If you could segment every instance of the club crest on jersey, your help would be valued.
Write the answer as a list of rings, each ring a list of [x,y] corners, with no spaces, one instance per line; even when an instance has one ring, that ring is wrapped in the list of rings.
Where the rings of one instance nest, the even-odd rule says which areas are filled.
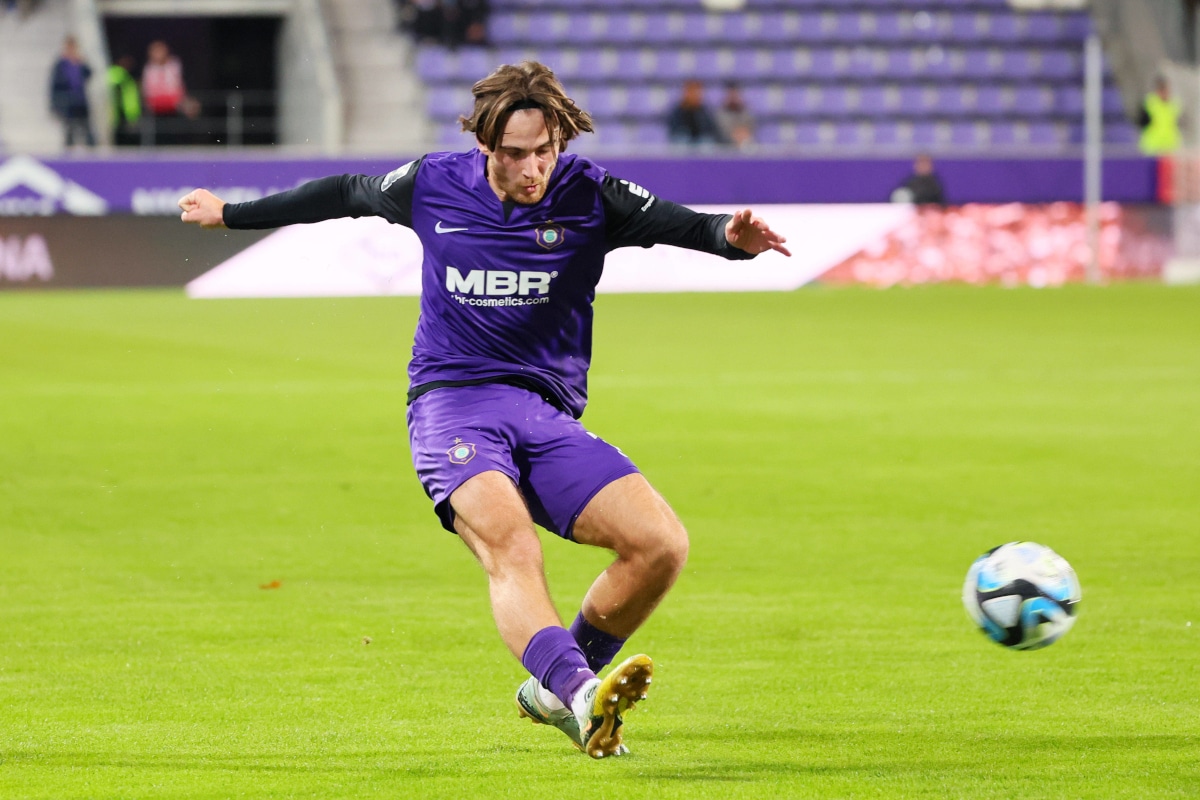
[[[564,228],[559,225],[549,224],[538,228],[536,232],[537,243],[545,249],[553,249],[562,243],[564,239]]]
[[[465,443],[460,441],[456,441],[453,447],[446,451],[451,464],[467,464],[476,456],[476,445],[472,443]]]

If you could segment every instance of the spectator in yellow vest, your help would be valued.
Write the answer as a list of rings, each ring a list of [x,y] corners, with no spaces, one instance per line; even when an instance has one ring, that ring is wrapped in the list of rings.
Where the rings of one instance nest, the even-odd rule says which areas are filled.
[[[108,68],[107,76],[110,98],[110,122],[112,129],[114,145],[122,146],[137,145],[140,141],[139,125],[142,111],[140,89],[138,83],[132,74],[134,59],[130,54],[124,54]]]
[[[1171,97],[1167,80],[1160,76],[1156,82],[1155,91],[1147,94],[1144,101],[1140,120],[1142,131],[1139,145],[1144,154],[1154,156],[1168,154],[1177,150],[1181,143],[1179,123],[1181,108],[1178,102]]]

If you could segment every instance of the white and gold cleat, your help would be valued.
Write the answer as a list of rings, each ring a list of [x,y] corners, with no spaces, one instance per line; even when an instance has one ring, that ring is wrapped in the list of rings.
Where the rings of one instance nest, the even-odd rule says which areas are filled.
[[[586,688],[575,701],[574,709],[579,725],[581,746],[585,753],[596,759],[629,752],[622,742],[623,715],[634,708],[637,702],[645,699],[652,680],[653,664],[649,656],[640,654],[631,657],[616,667],[603,679]]]

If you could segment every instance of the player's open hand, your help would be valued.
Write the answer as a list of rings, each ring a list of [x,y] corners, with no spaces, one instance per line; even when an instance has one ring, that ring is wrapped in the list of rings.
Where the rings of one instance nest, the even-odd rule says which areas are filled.
[[[764,220],[754,215],[751,210],[745,209],[734,214],[725,230],[727,240],[733,246],[755,255],[770,249],[790,257],[791,253],[784,245],[786,238],[771,230]]]
[[[198,224],[204,228],[211,228],[224,227],[223,218],[223,210],[225,202],[205,189],[196,189],[179,200],[178,205],[182,210],[181,221]]]

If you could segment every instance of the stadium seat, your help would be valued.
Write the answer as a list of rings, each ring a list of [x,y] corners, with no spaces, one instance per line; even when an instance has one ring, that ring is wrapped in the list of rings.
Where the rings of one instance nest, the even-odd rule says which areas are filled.
[[[1005,114],[1011,109],[1011,99],[1008,91],[997,85],[981,85],[976,88],[975,113],[984,116],[993,117]]]

